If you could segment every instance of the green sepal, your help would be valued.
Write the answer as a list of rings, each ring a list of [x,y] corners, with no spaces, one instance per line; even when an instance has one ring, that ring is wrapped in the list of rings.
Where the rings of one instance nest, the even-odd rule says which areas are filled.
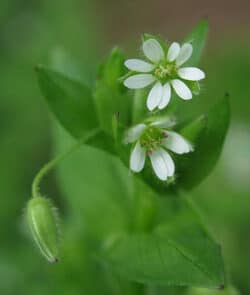
[[[185,81],[185,82],[190,89],[194,95],[199,95],[201,90],[199,81]]]

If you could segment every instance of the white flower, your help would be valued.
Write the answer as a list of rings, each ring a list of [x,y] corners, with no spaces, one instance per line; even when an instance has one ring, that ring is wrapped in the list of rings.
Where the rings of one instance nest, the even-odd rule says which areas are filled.
[[[186,43],[181,46],[177,42],[173,42],[168,49],[166,53],[159,42],[155,39],[151,38],[143,42],[142,48],[145,56],[149,61],[148,62],[138,59],[129,59],[125,61],[125,66],[130,70],[137,73],[132,75],[125,79],[124,84],[127,88],[136,89],[144,88],[152,84],[153,86],[148,94],[147,103],[147,108],[151,111],[158,107],[160,110],[166,107],[170,101],[172,89],[173,89],[179,97],[185,100],[188,100],[192,98],[192,92],[185,81],[199,81],[205,78],[205,73],[197,67],[181,67],[192,55],[193,48],[191,44]]]
[[[134,172],[140,172],[144,167],[147,155],[149,156],[153,169],[156,175],[160,180],[165,181],[170,177],[174,176],[175,170],[175,166],[174,162],[172,158],[167,150],[177,154],[182,154],[191,152],[193,149],[192,145],[182,136],[176,132],[164,129],[171,126],[171,122],[166,122],[153,122],[148,125],[144,124],[139,124],[131,128],[127,133],[125,139],[125,143],[135,143],[130,156],[130,169]]]

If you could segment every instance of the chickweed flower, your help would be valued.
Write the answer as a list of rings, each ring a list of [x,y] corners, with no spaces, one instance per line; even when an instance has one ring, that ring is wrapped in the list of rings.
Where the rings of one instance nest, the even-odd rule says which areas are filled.
[[[167,122],[156,122],[158,121],[148,124],[139,124],[131,128],[127,133],[125,139],[125,143],[135,143],[130,156],[130,168],[132,171],[137,173],[141,171],[144,167],[146,159],[146,156],[148,156],[151,162],[152,167],[156,175],[160,180],[165,181],[170,177],[174,176],[175,170],[175,165],[173,160],[170,154],[167,150],[174,153],[179,154],[184,154],[193,151],[193,147],[184,137],[177,133],[173,131],[166,129],[170,127]]]
[[[185,81],[199,81],[205,78],[205,73],[197,67],[182,67],[192,55],[193,48],[190,43],[185,43],[181,46],[178,42],[173,42],[166,50],[155,38],[151,38],[145,41],[144,41],[142,46],[143,52],[148,61],[146,61],[139,59],[129,59],[125,61],[125,66],[131,71],[132,71],[130,76],[124,80],[124,84],[127,88],[134,89],[144,88],[150,85],[153,85],[148,95],[147,102],[147,106],[150,111],[154,110],[155,108],[164,109],[170,101],[172,89],[173,89],[179,97],[185,100],[190,100],[192,97],[192,92]]]

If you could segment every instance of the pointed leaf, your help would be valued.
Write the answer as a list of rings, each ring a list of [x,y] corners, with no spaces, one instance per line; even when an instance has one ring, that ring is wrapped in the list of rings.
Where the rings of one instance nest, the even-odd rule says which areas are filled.
[[[47,101],[49,107],[63,127],[76,138],[80,138],[86,133],[98,127],[98,125],[94,103],[90,89],[83,84],[70,78],[63,74],[44,66],[39,66],[36,68],[38,77],[39,85],[43,95]]]
[[[191,57],[185,65],[190,65],[194,66],[198,64],[200,60],[203,50],[204,49],[208,33],[208,23],[206,20],[202,20],[185,39],[185,42],[191,43],[193,46],[193,53]]]
[[[207,117],[206,127],[204,131],[198,140],[195,145],[195,151],[182,157],[179,162],[179,175],[178,184],[186,189],[190,189],[199,184],[203,179],[209,175],[216,164],[220,156],[227,131],[228,129],[230,118],[229,102],[227,97],[226,97],[218,103],[208,112]]]
[[[223,263],[221,257],[220,248],[212,239],[196,214],[186,202],[182,198],[174,199],[169,198],[165,200],[165,206],[172,209],[170,216],[167,216],[168,222],[162,223],[155,227],[153,231],[148,233],[131,234],[119,235],[110,247],[104,252],[103,257],[112,269],[125,278],[134,281],[142,283],[175,286],[198,286],[214,288],[218,288],[224,284],[224,278]]]

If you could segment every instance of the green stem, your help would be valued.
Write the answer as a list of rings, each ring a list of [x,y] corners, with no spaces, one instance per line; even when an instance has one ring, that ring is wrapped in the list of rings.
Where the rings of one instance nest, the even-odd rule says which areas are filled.
[[[76,150],[84,143],[92,137],[96,135],[98,133],[99,129],[95,129],[90,133],[79,140],[74,144],[67,150],[60,154],[56,157],[44,165],[38,172],[34,178],[32,185],[32,196],[33,198],[38,197],[40,196],[39,187],[40,189],[40,184],[44,176],[49,172],[60,162],[65,158]]]

